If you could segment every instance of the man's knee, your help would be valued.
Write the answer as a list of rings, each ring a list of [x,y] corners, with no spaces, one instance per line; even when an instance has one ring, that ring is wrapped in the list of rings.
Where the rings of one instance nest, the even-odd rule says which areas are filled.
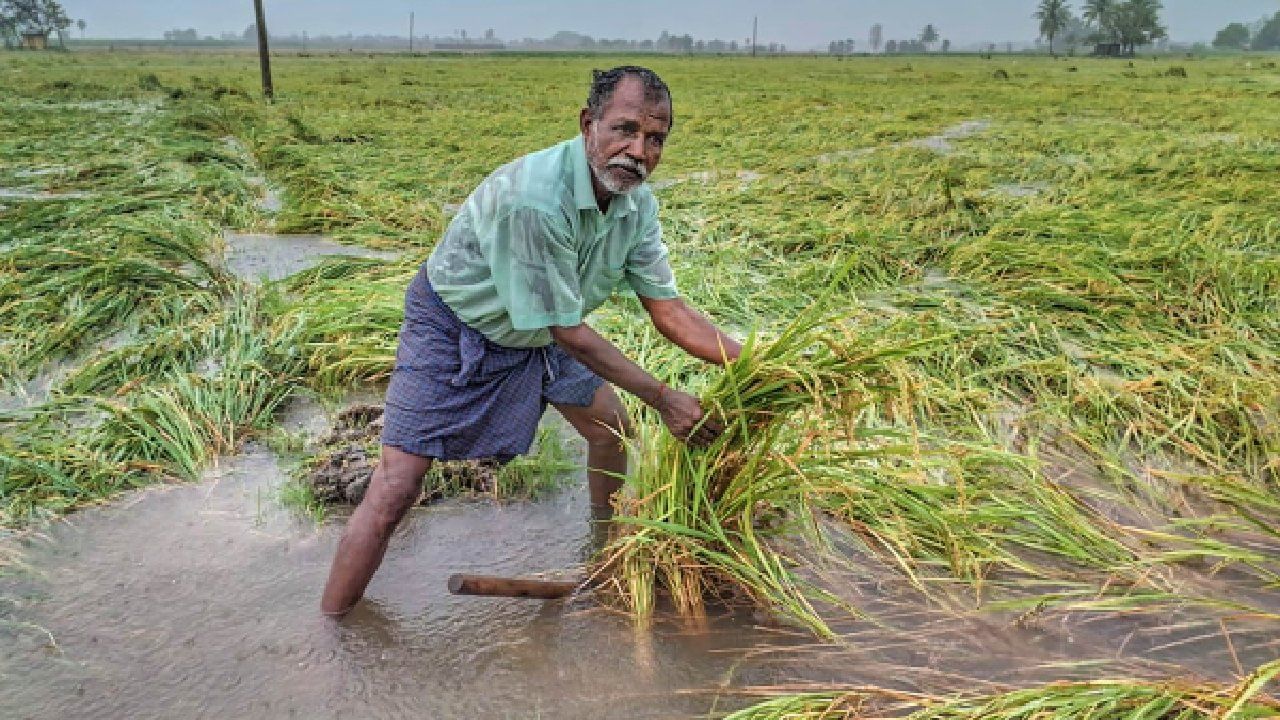
[[[617,412],[607,413],[597,417],[580,429],[580,433],[589,446],[621,446],[624,440],[632,436],[633,429],[625,412],[620,407]]]
[[[423,478],[430,465],[429,461],[423,462],[397,462],[397,458],[387,457],[384,449],[384,457],[375,470],[363,502],[374,513],[375,521],[380,525],[396,525],[411,506],[415,504],[421,492]]]

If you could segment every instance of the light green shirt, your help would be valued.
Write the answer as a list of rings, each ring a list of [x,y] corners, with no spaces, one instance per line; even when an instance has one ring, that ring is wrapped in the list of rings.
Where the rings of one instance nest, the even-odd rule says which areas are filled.
[[[427,262],[427,274],[435,291],[463,322],[496,343],[507,347],[539,347],[551,344],[550,326],[575,326],[610,297],[623,281],[640,296],[664,299],[678,296],[657,216],[658,204],[647,184],[612,199],[607,213],[599,212],[581,135],[554,146],[522,157],[496,170],[471,193]]]

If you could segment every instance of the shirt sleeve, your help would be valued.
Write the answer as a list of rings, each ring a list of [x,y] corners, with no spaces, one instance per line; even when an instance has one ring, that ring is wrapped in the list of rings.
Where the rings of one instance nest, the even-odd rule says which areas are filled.
[[[625,268],[625,279],[637,295],[657,299],[667,299],[679,297],[673,273],[668,260],[668,251],[662,238],[662,231],[655,204],[651,212],[647,214],[641,239],[628,253]]]
[[[571,327],[582,323],[583,304],[572,232],[566,220],[541,209],[520,207],[513,209],[493,227],[495,236],[490,257],[492,277],[498,296],[506,308],[514,330],[534,330],[555,326]]]

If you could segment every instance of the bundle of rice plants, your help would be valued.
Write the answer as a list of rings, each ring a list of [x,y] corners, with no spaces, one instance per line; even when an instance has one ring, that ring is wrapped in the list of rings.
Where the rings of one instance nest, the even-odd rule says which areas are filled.
[[[654,417],[644,416],[637,425],[635,463],[627,478],[630,495],[621,502],[619,523],[622,533],[603,553],[599,576],[606,592],[643,622],[651,618],[659,592],[669,595],[681,615],[697,617],[704,614],[707,595],[739,595],[828,639],[834,635],[813,604],[814,599],[836,600],[794,576],[793,561],[768,542],[779,535],[778,526],[767,528],[769,518],[788,515],[809,528],[805,464],[834,436],[827,417],[851,418],[888,385],[890,364],[928,342],[892,340],[893,333],[873,336],[845,325],[838,316],[814,306],[766,342],[754,336],[746,342],[740,355],[702,395],[702,406],[725,422],[725,433],[704,450],[688,446],[661,428]]]

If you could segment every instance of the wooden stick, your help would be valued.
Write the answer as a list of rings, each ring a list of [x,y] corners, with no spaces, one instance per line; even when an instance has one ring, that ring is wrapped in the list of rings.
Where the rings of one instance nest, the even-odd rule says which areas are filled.
[[[451,594],[465,595],[543,599],[556,599],[565,597],[573,593],[579,586],[580,582],[568,581],[550,581],[465,574],[453,574],[448,579],[448,588]]]

